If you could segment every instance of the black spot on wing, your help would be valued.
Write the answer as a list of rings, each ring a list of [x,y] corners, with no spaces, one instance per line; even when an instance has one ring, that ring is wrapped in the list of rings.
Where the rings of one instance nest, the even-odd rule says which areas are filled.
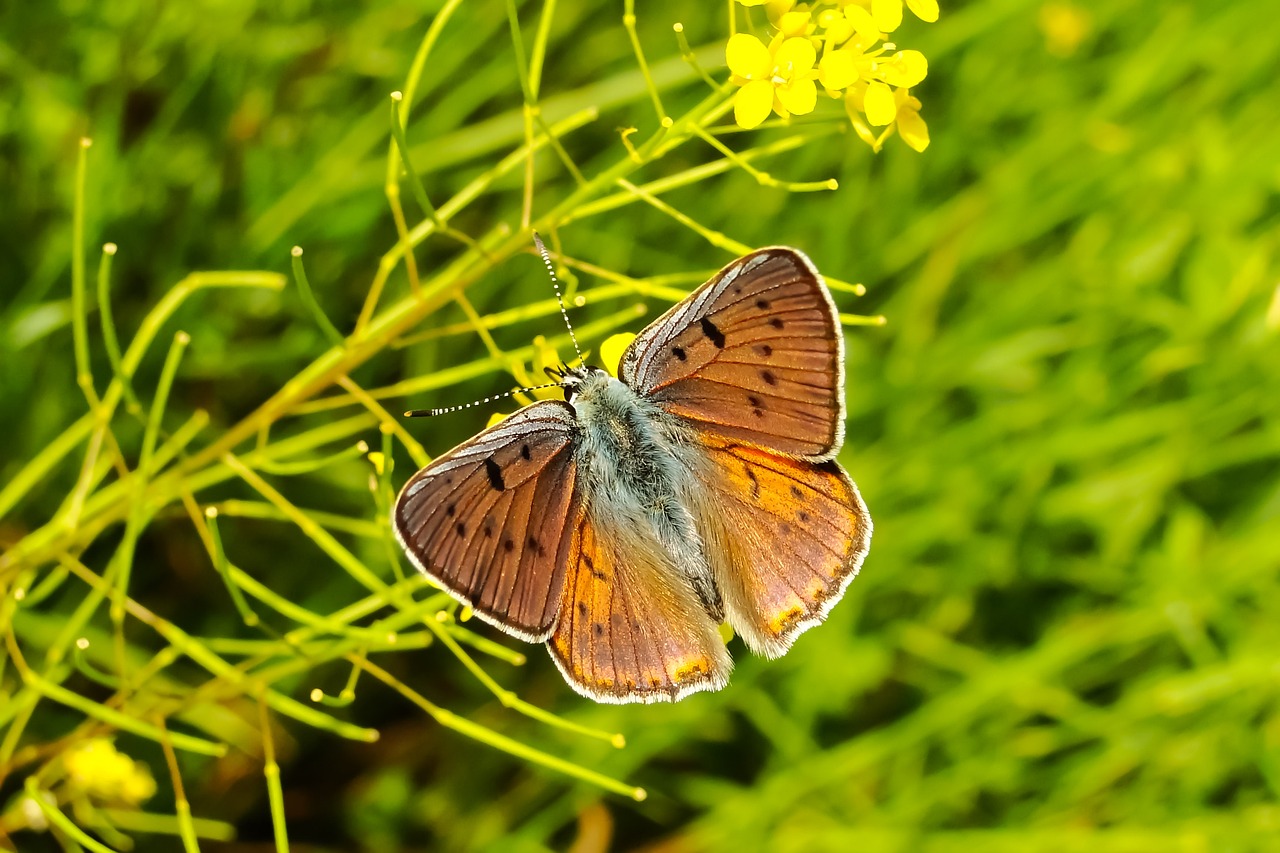
[[[676,346],[671,349],[672,354],[680,361],[687,361],[687,354],[683,348]]]
[[[771,386],[776,385],[777,381],[775,376],[770,370],[764,370],[759,374],[765,383]]]
[[[530,448],[528,444],[523,444],[521,451],[521,455],[524,460],[529,461],[531,458],[531,453]]]
[[[774,316],[769,322],[772,327],[776,329],[782,329],[785,325],[783,320]]]
[[[725,336],[717,326],[707,317],[700,318],[701,329],[703,333],[713,344],[718,349],[723,349],[725,346]]]
[[[496,463],[492,457],[486,457],[484,463],[487,475],[490,483],[493,488],[498,491],[505,491],[505,485],[500,466]]]
[[[607,575],[596,568],[594,561],[588,554],[582,554],[582,562],[592,576],[597,580],[607,580]]]

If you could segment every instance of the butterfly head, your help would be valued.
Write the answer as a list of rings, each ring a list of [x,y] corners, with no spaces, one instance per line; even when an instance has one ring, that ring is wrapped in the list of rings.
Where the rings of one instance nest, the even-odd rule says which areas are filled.
[[[547,375],[558,381],[563,386],[566,401],[572,403],[576,395],[587,385],[592,385],[608,378],[607,372],[598,367],[587,365],[581,365],[576,367],[546,368]]]

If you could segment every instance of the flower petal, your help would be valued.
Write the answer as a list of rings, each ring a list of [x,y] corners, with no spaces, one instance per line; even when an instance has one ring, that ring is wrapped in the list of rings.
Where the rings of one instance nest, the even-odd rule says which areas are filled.
[[[785,120],[790,118],[790,113],[782,102],[778,97],[776,87],[773,91],[772,108],[773,112],[781,118]]]
[[[820,60],[818,75],[823,87],[828,90],[844,90],[859,78],[854,52],[847,50],[828,50]]]
[[[939,8],[936,0],[906,0],[906,4],[915,15],[923,21],[932,23],[937,21],[939,16]]]
[[[886,33],[893,32],[901,24],[902,16],[903,0],[872,0],[871,9],[871,14],[880,30]]]
[[[845,6],[844,14],[867,47],[879,39],[880,29],[869,11],[861,6],[855,5]]]
[[[767,47],[755,36],[745,33],[737,33],[729,39],[726,49],[726,58],[729,69],[735,75],[750,79],[759,79],[768,77],[773,67],[773,60]]]
[[[633,333],[619,333],[609,337],[600,346],[599,354],[601,363],[612,376],[617,376],[620,360],[626,349],[637,336]]]
[[[773,84],[766,80],[751,81],[736,93],[734,100],[734,114],[736,123],[741,127],[749,129],[758,126],[768,117],[773,104]]]
[[[813,80],[808,78],[795,81],[789,85],[779,86],[776,90],[777,98],[790,113],[797,115],[803,115],[812,112],[816,105],[817,87]]]
[[[788,38],[779,46],[773,58],[776,72],[781,76],[789,80],[794,80],[808,72],[812,69],[816,61],[816,50],[808,38]]]
[[[845,97],[845,104],[846,112],[855,123],[860,121],[864,112],[863,108],[867,82],[860,80],[848,88]]]
[[[891,59],[882,63],[880,67],[882,80],[889,85],[904,88],[911,88],[919,84],[927,75],[928,66],[926,57],[920,52],[915,50],[905,50],[897,52]]]
[[[852,23],[845,17],[841,15],[831,15],[825,25],[824,40],[829,48],[834,48],[844,43],[855,34],[855,29]]]
[[[790,11],[780,17],[777,23],[777,28],[788,37],[804,35],[809,26],[811,14],[809,11]]]
[[[898,113],[897,120],[898,131],[904,142],[910,147],[918,152],[923,152],[928,146],[930,142],[927,125],[915,110],[905,109]]]
[[[855,131],[861,140],[876,151],[878,152],[878,146],[875,135],[860,118],[850,119]]]
[[[868,86],[863,102],[863,107],[869,123],[873,126],[884,126],[893,122],[897,111],[897,107],[892,90],[882,82],[873,81]]]

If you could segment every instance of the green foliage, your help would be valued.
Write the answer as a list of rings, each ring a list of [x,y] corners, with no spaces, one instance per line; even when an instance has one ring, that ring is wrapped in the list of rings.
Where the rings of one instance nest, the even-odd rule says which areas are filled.
[[[1280,62],[1265,2],[1144,4],[971,0],[900,31],[930,59],[920,93],[932,143],[922,155],[892,142],[876,155],[858,139],[840,102],[745,133],[732,125],[725,4],[640,5],[633,33],[619,4],[398,1],[387,4],[74,2],[13,4],[0,17],[0,137],[7,198],[0,208],[0,429],[0,840],[23,850],[299,846],[329,849],[597,849],[664,840],[683,849],[1032,850],[1268,849],[1280,831],[1280,547],[1280,126]],[[799,246],[834,280],[848,339],[849,437],[843,456],[877,522],[870,557],[843,602],[781,661],[753,660],[737,642],[730,688],[671,706],[597,707],[569,691],[545,654],[474,623],[400,561],[386,524],[390,500],[411,469],[484,425],[477,412],[406,424],[387,411],[462,402],[517,386],[565,338],[528,226],[557,252],[583,346],[643,323],[737,253],[764,244]],[[737,20],[764,33],[759,8]]]

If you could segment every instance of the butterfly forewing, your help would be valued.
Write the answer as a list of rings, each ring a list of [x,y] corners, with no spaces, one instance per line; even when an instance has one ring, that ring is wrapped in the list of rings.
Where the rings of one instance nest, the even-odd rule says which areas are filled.
[[[621,527],[595,524],[584,511],[573,526],[566,593],[559,623],[547,646],[566,679],[579,692],[598,701],[615,703],[673,701],[696,691],[721,689],[727,681],[732,665],[716,626],[657,548],[645,547]]]
[[[638,393],[648,396],[668,411],[694,422],[702,431],[735,442],[748,443],[793,456],[817,460],[831,458],[843,438],[843,364],[842,337],[836,313],[823,281],[808,259],[793,249],[769,248],[748,255],[734,262],[646,329],[629,347],[620,364],[620,377]]]
[[[572,408],[560,401],[542,401],[525,408],[435,460],[408,480],[397,501],[393,518],[396,535],[417,567],[488,621],[522,639],[544,641],[552,631],[564,588],[564,570],[576,503],[574,449],[577,426]]]
[[[800,633],[823,620],[859,568],[870,544],[871,520],[857,490],[845,472],[833,461],[818,463],[789,458],[757,448],[713,442],[707,444],[705,489],[694,509],[716,580],[724,598],[728,620],[754,652],[775,658],[785,653]]]

